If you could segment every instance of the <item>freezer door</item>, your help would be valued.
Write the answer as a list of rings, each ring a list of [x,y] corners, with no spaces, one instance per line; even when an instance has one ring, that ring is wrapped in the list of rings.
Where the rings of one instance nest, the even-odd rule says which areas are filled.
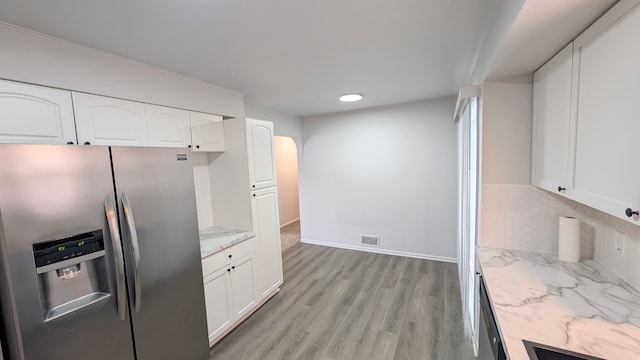
[[[137,359],[142,360],[168,359],[197,360],[209,359],[203,282],[191,154],[188,150],[171,148],[147,148],[119,147],[111,149],[120,214],[127,271]]]
[[[105,197],[115,198],[108,147],[85,147],[62,145],[0,145],[0,269],[3,316],[9,342],[9,358],[33,360],[44,359],[135,359],[127,309],[122,310],[123,320],[118,317],[117,268],[104,203]],[[60,241],[54,250],[65,251],[66,259],[61,258],[62,253],[49,255],[58,262],[37,264],[33,245],[52,240]],[[89,233],[102,237],[104,250],[96,251],[83,248],[85,237],[68,237],[72,235]],[[71,252],[70,246],[79,246]]]

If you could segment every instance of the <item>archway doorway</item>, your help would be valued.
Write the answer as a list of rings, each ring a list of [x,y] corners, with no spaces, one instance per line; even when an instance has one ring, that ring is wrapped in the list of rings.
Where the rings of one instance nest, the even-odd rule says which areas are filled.
[[[278,198],[282,251],[300,243],[300,218],[298,184],[298,166],[297,147],[295,142],[292,138],[284,136],[275,136],[274,143],[276,170],[277,178]]]

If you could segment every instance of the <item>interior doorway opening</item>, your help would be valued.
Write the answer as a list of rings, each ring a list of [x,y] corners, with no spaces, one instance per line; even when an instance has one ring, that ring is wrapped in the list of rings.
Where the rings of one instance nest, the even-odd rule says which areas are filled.
[[[274,136],[274,144],[278,195],[279,215],[281,231],[281,240],[282,252],[300,242],[300,215],[299,202],[298,179],[298,151],[296,143],[291,137],[281,136]]]

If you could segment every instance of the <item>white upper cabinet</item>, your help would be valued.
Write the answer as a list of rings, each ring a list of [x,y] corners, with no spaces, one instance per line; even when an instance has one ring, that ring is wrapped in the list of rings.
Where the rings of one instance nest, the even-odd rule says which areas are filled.
[[[533,93],[533,139],[532,184],[547,190],[564,194],[569,184],[570,168],[571,111],[572,58],[573,44],[570,44],[548,62],[534,74]]]
[[[142,103],[106,97],[74,92],[73,96],[79,144],[90,145],[110,145],[133,146],[147,146],[147,134],[145,120],[144,107]]]
[[[252,119],[246,119],[246,123],[249,169],[249,173],[251,190],[260,189],[277,185],[276,176],[274,149],[274,128],[272,122]]]
[[[191,147],[191,132],[189,116],[189,112],[185,110],[148,104],[144,104],[146,120],[147,140],[149,146],[167,147]]]
[[[74,144],[77,142],[72,103],[70,91],[61,90],[0,80],[0,143]]]
[[[575,168],[575,199],[583,203],[624,219],[637,223],[638,215],[626,216],[627,208],[632,212],[640,209],[640,168],[637,157],[637,152],[640,135],[640,119],[638,113],[638,104],[640,100],[640,49],[637,45],[640,32],[640,0],[621,2],[574,41],[574,67],[579,75],[575,77],[573,86],[574,96],[577,101],[575,119],[577,125]]]
[[[220,152],[225,150],[223,116],[195,112],[191,111],[189,114],[191,123],[192,151],[211,152]]]

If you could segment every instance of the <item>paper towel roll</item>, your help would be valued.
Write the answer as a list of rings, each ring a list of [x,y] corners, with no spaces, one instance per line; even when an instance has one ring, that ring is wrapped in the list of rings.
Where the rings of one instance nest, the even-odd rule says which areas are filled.
[[[580,259],[580,222],[578,219],[571,217],[559,217],[559,259],[563,261],[572,262],[578,262]]]

